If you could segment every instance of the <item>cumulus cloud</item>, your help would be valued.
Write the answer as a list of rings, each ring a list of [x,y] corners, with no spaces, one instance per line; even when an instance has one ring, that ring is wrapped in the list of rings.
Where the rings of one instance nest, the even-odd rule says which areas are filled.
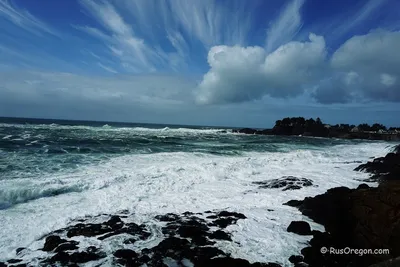
[[[265,95],[270,95],[276,97],[282,97],[295,96],[303,93],[306,85],[318,78],[320,72],[323,67],[326,55],[325,42],[323,37],[314,34],[310,34],[308,42],[290,42],[281,46],[276,50],[268,55],[262,47],[239,47],[217,46],[212,48],[208,55],[208,62],[210,66],[209,72],[205,74],[203,79],[199,86],[197,93],[197,102],[204,104],[214,104],[232,102],[241,102],[260,98]]]
[[[211,68],[204,76],[198,88],[196,97],[198,102],[204,104],[214,104],[234,102],[241,102],[258,99],[266,95],[274,97],[290,97],[302,94],[307,91],[318,101],[322,103],[342,103],[354,100],[365,100],[372,99],[386,101],[400,101],[400,54],[397,49],[400,45],[400,32],[393,32],[381,30],[350,38],[329,57],[324,38],[310,33],[308,42],[290,42],[279,47],[269,55],[262,47],[216,46],[211,49],[208,56],[208,62]]]
[[[365,35],[355,36],[346,41],[332,56],[330,62],[331,70],[329,74],[338,76],[330,86],[342,87],[348,95],[350,94],[366,99],[389,101],[400,101],[400,84],[398,80],[400,76],[400,55],[397,50],[400,46],[400,32],[393,32],[381,30],[371,32]],[[322,100],[320,96],[324,95],[324,91],[328,89],[322,83],[316,93],[317,100]],[[342,96],[338,93],[336,97],[332,97],[330,103],[340,102]]]

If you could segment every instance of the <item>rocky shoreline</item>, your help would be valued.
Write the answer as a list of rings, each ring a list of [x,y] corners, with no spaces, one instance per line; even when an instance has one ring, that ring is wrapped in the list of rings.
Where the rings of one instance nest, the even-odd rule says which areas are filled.
[[[65,228],[57,230],[42,237],[40,248],[20,248],[16,249],[14,258],[0,263],[0,267],[7,266],[78,266],[89,263],[95,266],[218,266],[241,267],[254,266],[279,267],[281,263],[269,262],[259,262],[251,263],[244,259],[236,258],[218,248],[218,242],[233,242],[227,227],[234,224],[239,220],[246,220],[246,215],[232,211],[222,210],[199,213],[186,212],[181,214],[168,214],[158,215],[144,224],[135,223],[132,214],[127,211],[122,211],[116,214],[106,214],[78,219]],[[329,189],[326,193],[301,200],[292,200],[284,204],[299,209],[302,214],[325,227],[326,232],[312,230],[309,224],[303,221],[294,221],[287,227],[287,231],[302,235],[312,236],[308,247],[301,250],[301,255],[293,255],[288,259],[294,266],[325,267],[368,266],[380,267],[387,266],[398,266],[400,254],[400,167],[400,144],[392,153],[359,166],[354,171],[366,171],[373,174],[368,181],[376,181],[380,184],[376,187],[370,187],[366,184],[362,184],[356,189],[341,187]],[[273,188],[283,190],[296,190],[306,186],[314,186],[310,179],[288,176],[277,179],[254,183],[261,188]],[[372,250],[379,249],[388,251],[378,254],[369,254],[368,249]],[[346,253],[346,249],[358,249],[357,253]]]
[[[234,129],[231,132],[236,133],[259,135],[295,136],[322,137],[330,138],[351,139],[377,140],[392,141],[400,141],[400,128],[391,127],[388,130],[384,125],[375,123],[371,126],[365,123],[357,126],[346,124],[340,124],[334,125],[324,124],[319,117],[315,120],[311,118],[306,120],[304,117],[293,117],[291,118],[285,118],[281,120],[277,120],[273,128],[271,129],[262,129],[264,130],[250,128]]]
[[[301,134],[292,134],[284,133],[277,131],[273,129],[264,129],[262,130],[250,128],[244,128],[240,129],[233,129],[231,133],[236,133],[256,135],[263,135],[286,136],[290,136],[297,135],[295,136],[318,137],[334,138],[345,139],[350,139],[371,140],[394,141],[400,141],[400,133],[388,133],[366,132],[344,132],[346,133],[331,132],[320,134],[308,132],[305,132]]]
[[[329,267],[358,266],[368,266],[377,264],[373,266],[390,266],[400,262],[392,259],[400,256],[400,208],[400,145],[386,156],[361,165],[354,170],[359,171],[366,171],[373,174],[371,179],[379,182],[378,187],[370,187],[366,184],[362,184],[356,189],[351,189],[344,187],[332,188],[325,193],[312,198],[308,197],[301,201],[295,200],[289,201],[286,205],[296,207],[305,215],[325,227],[326,232],[308,231],[313,236],[310,242],[310,246],[303,249],[300,256],[293,256],[292,261],[297,266],[307,266],[314,267],[325,266]],[[297,233],[302,234],[307,223],[303,222],[303,226],[299,227],[299,223],[294,228]]]

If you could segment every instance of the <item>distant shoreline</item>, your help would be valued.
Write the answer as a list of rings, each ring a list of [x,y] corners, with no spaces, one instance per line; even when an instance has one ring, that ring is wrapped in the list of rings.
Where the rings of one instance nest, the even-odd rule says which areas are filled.
[[[282,120],[278,120],[272,129],[259,130],[252,128],[233,129],[232,132],[236,133],[262,135],[291,136],[322,137],[328,138],[351,139],[372,140],[395,141],[400,141],[400,128],[396,128],[392,127],[388,129],[383,125],[375,123],[371,126],[367,124],[360,124],[359,126],[344,124],[331,125],[327,124],[323,124],[319,117],[315,120],[311,118],[307,120],[301,117],[295,117],[293,118],[285,118]]]

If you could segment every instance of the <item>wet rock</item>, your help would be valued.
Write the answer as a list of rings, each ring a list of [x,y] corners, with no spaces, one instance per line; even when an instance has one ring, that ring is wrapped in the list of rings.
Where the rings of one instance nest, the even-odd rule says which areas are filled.
[[[119,249],[121,250],[117,250],[113,255],[118,259],[116,261],[121,264],[127,266],[139,266],[141,265],[138,259],[138,255],[135,251],[128,249]]]
[[[309,223],[304,221],[292,221],[288,227],[287,230],[288,232],[292,232],[301,235],[311,235],[311,229]]]
[[[213,246],[218,240],[231,241],[231,235],[225,232],[224,228],[235,223],[239,220],[246,219],[246,216],[240,213],[229,211],[223,211],[215,212],[209,211],[202,214],[187,212],[180,214],[168,214],[156,216],[157,224],[139,225],[132,222],[126,223],[118,216],[112,216],[103,222],[97,223],[89,223],[90,217],[82,218],[77,224],[55,231],[45,239],[45,251],[53,251],[48,258],[39,259],[43,266],[76,266],[83,263],[99,260],[107,256],[99,247],[78,247],[79,243],[71,238],[88,239],[94,239],[98,242],[119,235],[113,242],[121,247],[108,256],[114,265],[131,266],[165,266],[173,264],[180,266],[224,266],[280,266],[266,263],[257,263],[251,264],[246,260],[234,258]],[[133,244],[140,240],[147,240],[152,234],[147,230],[155,228],[165,236],[159,244],[152,247],[143,249],[138,252],[130,249],[124,248],[124,244]],[[59,237],[67,235],[66,239]],[[97,216],[96,221],[100,221]]]
[[[302,201],[296,201],[288,203],[299,208],[302,214],[325,226],[326,232],[312,231],[313,237],[310,241],[310,247],[305,248],[300,252],[304,257],[304,262],[311,266],[366,266],[392,258],[400,256],[400,245],[398,241],[400,237],[400,180],[385,180],[376,188],[362,185],[355,189],[341,187],[330,189],[325,193],[311,198],[306,198]],[[361,256],[354,254],[345,254],[321,253],[321,247],[334,248],[338,250],[346,248],[369,249],[388,249],[390,253],[382,254],[365,254]]]
[[[263,189],[267,188],[271,189],[278,188],[283,188],[282,191],[291,190],[295,190],[300,189],[303,187],[313,186],[312,180],[304,178],[299,178],[292,176],[285,176],[279,179],[274,179],[265,181],[253,182],[253,184],[259,185],[259,188],[263,188]]]
[[[287,205],[293,207],[297,207],[302,206],[300,205],[304,202],[301,200],[291,200],[287,202],[282,205]]]
[[[221,228],[226,228],[228,226],[236,223],[238,219],[236,218],[231,217],[227,217],[225,218],[219,218],[214,221],[213,222],[214,225],[216,225]]]
[[[354,169],[357,171],[363,171],[368,172],[374,175],[367,181],[379,181],[381,182],[387,180],[400,180],[400,144],[394,148],[393,153],[389,153],[384,157],[377,158],[372,161],[362,164]]]
[[[86,251],[76,252],[70,254],[64,251],[62,251],[54,255],[49,261],[51,263],[55,263],[57,262],[61,264],[61,265],[65,265],[69,263],[84,263],[92,261],[95,261],[105,257],[106,255],[98,250],[97,248],[93,247],[89,247]]]
[[[294,264],[299,263],[303,261],[304,257],[300,255],[293,255],[289,257],[289,261]]]
[[[17,255],[21,253],[21,252],[27,248],[24,247],[20,247],[16,249],[16,253]]]
[[[76,246],[80,243],[76,241],[68,241],[66,242],[61,244],[53,251],[57,252],[73,250],[78,249],[78,246]]]
[[[131,259],[135,258],[137,257],[137,253],[135,251],[128,249],[119,249],[121,250],[117,250],[113,255],[118,258]]]
[[[98,237],[99,240],[103,240],[110,237],[122,234],[126,234],[130,235],[137,236],[137,238],[143,240],[149,237],[151,233],[147,231],[145,225],[138,225],[134,223],[127,223],[121,228],[119,228],[100,237]]]
[[[98,224],[89,224],[79,223],[70,228],[68,232],[67,233],[67,237],[72,238],[70,237],[79,236],[91,237],[104,234],[113,231],[113,230],[110,226],[106,225]]]
[[[52,235],[47,237],[46,238],[45,243],[43,248],[41,249],[44,251],[51,251],[55,249],[57,247],[62,243],[68,242],[67,241],[67,240],[60,238],[62,237]]]
[[[232,241],[232,240],[229,234],[223,231],[219,230],[218,230],[214,232],[209,236],[212,239],[223,240]]]
[[[361,184],[356,188],[359,189],[369,189],[370,188],[369,185],[368,185],[364,183],[362,184]]]
[[[243,214],[235,212],[223,211],[222,211],[218,213],[217,216],[222,217],[232,217],[238,219],[246,219],[247,217]]]
[[[159,215],[155,216],[156,219],[160,221],[169,222],[171,222],[179,220],[179,216],[176,214],[170,213],[168,213],[164,215]]]
[[[12,264],[21,262],[23,260],[21,259],[11,259],[7,261],[8,264]]]
[[[244,128],[242,129],[235,129],[231,132],[236,133],[251,134],[256,134],[258,131],[255,129],[248,128]]]

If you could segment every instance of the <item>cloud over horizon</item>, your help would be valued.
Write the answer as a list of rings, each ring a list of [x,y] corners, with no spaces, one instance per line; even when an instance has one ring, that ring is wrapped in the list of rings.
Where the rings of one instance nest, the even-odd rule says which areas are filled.
[[[50,107],[57,103],[75,108],[101,106],[116,110],[119,106],[110,103],[118,102],[128,110],[132,106],[163,111],[175,106],[185,109],[196,105],[199,110],[210,109],[223,110],[224,106],[248,107],[259,104],[270,105],[275,102],[297,103],[305,108],[309,105],[334,108],[339,105],[370,105],[374,103],[396,103],[400,102],[400,36],[400,19],[393,10],[400,8],[400,4],[393,0],[356,0],[353,4],[325,3],[329,8],[323,9],[320,2],[311,0],[291,0],[280,2],[226,0],[216,1],[169,0],[159,1],[72,0],[64,3],[51,3],[39,11],[30,1],[0,0],[0,22],[4,26],[0,31],[0,102],[18,105],[38,104]]]

